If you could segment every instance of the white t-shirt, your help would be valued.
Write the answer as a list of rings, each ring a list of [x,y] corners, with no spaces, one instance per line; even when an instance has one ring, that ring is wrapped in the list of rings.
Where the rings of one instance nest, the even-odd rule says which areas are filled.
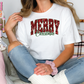
[[[75,21],[74,20],[73,16],[69,8],[58,5],[54,3],[51,8],[47,11],[43,13],[40,13],[32,12],[30,16],[26,18],[23,18],[23,21],[19,22],[18,24],[18,28],[16,34],[17,39],[22,43],[28,48],[28,50],[33,57],[37,59],[51,59],[53,60],[57,58],[61,53],[64,49],[64,45],[70,44],[72,43],[79,42],[81,41],[78,32]]]

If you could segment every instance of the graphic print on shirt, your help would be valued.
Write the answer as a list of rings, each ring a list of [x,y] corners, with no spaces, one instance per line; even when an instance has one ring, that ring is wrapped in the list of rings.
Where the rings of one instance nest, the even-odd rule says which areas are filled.
[[[31,35],[35,35],[34,34],[37,36],[44,35],[52,35],[57,34],[58,36],[58,29],[60,22],[58,20],[52,19],[48,19],[44,18],[42,19],[36,19],[35,21],[31,21]]]

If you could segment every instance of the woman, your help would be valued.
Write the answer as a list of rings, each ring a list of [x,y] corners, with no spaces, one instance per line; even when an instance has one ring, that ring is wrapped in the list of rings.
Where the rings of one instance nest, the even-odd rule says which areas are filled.
[[[10,44],[8,47],[8,55],[10,59],[14,65],[21,80],[26,81],[24,82],[29,82],[29,81],[33,84],[78,84],[84,81],[84,74],[83,69],[79,69],[82,68],[83,68],[84,61],[84,57],[72,59],[69,59],[72,57],[74,50],[74,43],[76,42],[80,42],[80,40],[78,32],[76,26],[76,22],[78,25],[79,21],[79,20],[72,6],[68,5],[68,3],[63,0],[21,0],[23,8],[22,8],[20,13],[15,13],[9,17],[9,18],[5,26],[5,30],[9,40]],[[18,21],[18,27],[16,31],[16,37],[14,34],[12,31],[12,30],[17,23]],[[75,81],[74,79],[75,77]]]

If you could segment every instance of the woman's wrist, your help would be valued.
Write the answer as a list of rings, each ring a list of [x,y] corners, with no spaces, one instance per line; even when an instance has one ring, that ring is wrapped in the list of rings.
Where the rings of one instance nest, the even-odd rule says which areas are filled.
[[[11,28],[9,28],[6,26],[4,27],[6,32],[12,31]]]
[[[45,64],[49,64],[51,67],[53,71],[51,74],[52,75],[56,75],[58,72],[58,70],[55,66],[54,62],[46,60]]]

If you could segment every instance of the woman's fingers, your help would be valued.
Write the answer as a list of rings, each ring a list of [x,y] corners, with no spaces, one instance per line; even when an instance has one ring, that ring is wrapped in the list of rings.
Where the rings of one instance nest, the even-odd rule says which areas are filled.
[[[44,64],[39,63],[35,65],[37,65],[37,67],[33,70],[36,71],[41,68],[41,70],[43,66],[44,68]]]
[[[23,18],[19,15],[16,15],[14,14],[10,16],[9,19],[14,21],[18,20],[16,21],[21,21],[22,19]]]
[[[41,69],[43,68],[38,68],[35,72],[34,74],[40,75],[46,71]]]
[[[22,21],[22,17],[18,14],[20,13],[15,13],[11,15],[8,20],[5,26],[5,30],[10,31],[8,30],[12,30],[17,23],[18,21]]]
[[[34,73],[38,75],[48,75],[52,73],[52,69],[51,69],[50,65],[45,64],[41,63],[37,63],[39,64],[35,64],[38,66],[34,69]]]

